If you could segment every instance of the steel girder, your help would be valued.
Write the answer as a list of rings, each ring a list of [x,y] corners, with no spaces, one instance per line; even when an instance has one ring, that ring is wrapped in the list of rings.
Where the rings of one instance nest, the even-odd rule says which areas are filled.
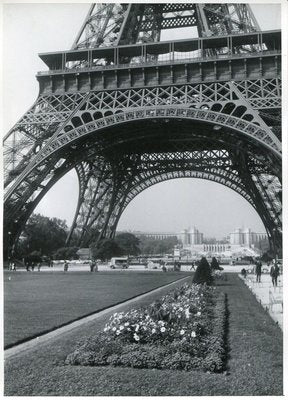
[[[201,109],[207,109],[216,110],[229,115],[238,115],[242,118],[263,125],[263,121],[256,110],[265,110],[266,114],[274,110],[279,110],[281,106],[281,87],[279,78],[272,79],[260,79],[253,81],[246,81],[217,83],[188,85],[107,91],[60,95],[40,96],[38,100],[34,105],[6,136],[4,142],[5,180],[6,187],[24,170],[28,163],[53,136],[60,138],[60,129],[67,131],[85,123],[126,110],[148,106],[184,105]],[[279,124],[279,122],[269,120],[269,126]],[[264,129],[268,131],[268,125],[264,123]],[[27,137],[28,133],[33,131],[33,136]]]
[[[75,167],[78,175],[79,183],[79,195],[77,207],[72,227],[67,239],[67,243],[71,243],[72,236],[73,232],[77,232],[77,244],[87,245],[88,239],[92,240],[91,233],[92,225],[88,223],[92,219],[98,221],[97,230],[100,230],[105,222],[105,217],[110,205],[113,189],[113,176],[110,165],[101,157],[94,156],[93,161],[89,162],[86,161],[79,164]]]
[[[167,4],[106,4],[98,3],[92,5],[82,26],[72,46],[73,49],[90,48],[113,46],[121,44],[133,44],[139,42],[154,42],[160,40],[160,35],[163,30],[197,26],[199,37],[259,31],[260,29],[258,24],[249,5],[245,4],[200,4],[196,3],[178,4],[171,3]]]
[[[35,169],[39,168],[43,169],[45,164],[57,153],[65,152],[65,147],[71,146],[75,146],[74,142],[98,130],[111,126],[119,125],[134,120],[138,120],[158,118],[165,119],[176,118],[197,120],[212,124],[218,127],[228,127],[255,141],[260,146],[264,146],[271,152],[270,157],[279,157],[281,153],[281,144],[270,128],[263,126],[264,122],[259,126],[260,117],[254,123],[235,116],[231,113],[236,109],[245,110],[245,106],[230,101],[226,110],[230,110],[230,114],[226,114],[222,112],[216,112],[211,110],[182,107],[165,106],[145,107],[138,109],[132,109],[118,113],[86,123],[78,116],[76,121],[81,123],[81,125],[73,129],[73,125],[67,124],[62,128],[62,132],[57,131],[47,144],[41,149],[15,181],[14,184],[7,189],[6,199],[18,197],[18,191],[23,192],[23,185],[26,186],[26,181]],[[253,113],[251,109],[249,116],[253,117]],[[65,132],[66,127],[72,128]],[[73,117],[71,121],[73,124]]]
[[[119,182],[116,201],[111,211],[107,215],[106,229],[103,233],[104,219],[98,217],[105,208],[103,198],[105,194],[106,206],[111,203],[110,199],[113,192],[106,185],[99,194],[99,183],[94,181],[99,179],[100,173],[99,168],[101,164],[95,164],[95,162],[86,163],[86,171],[83,167],[83,163],[75,168],[81,170],[81,175],[79,172],[80,192],[78,206],[79,211],[73,223],[67,243],[71,240],[73,231],[80,229],[81,233],[77,235],[78,244],[83,243],[83,235],[92,232],[99,232],[102,236],[107,235],[107,230],[113,236],[118,221],[123,211],[134,197],[151,185],[169,179],[173,179],[181,177],[193,177],[212,180],[229,187],[244,197],[254,208],[255,206],[238,176],[236,171],[231,171],[231,161],[227,152],[223,151],[202,151],[183,152],[179,151],[171,153],[163,153],[135,154],[117,159],[113,162],[117,167],[117,176],[111,172],[109,179],[111,189],[115,180]]]
[[[44,96],[39,96],[35,103],[7,134],[4,138],[4,171],[5,187],[7,187],[28,164],[31,158],[35,157],[40,150],[49,140],[61,125],[68,119],[70,119],[73,113],[85,98],[85,94],[76,93],[74,94]]]
[[[176,143],[172,140],[169,144],[170,152],[152,153],[144,153],[136,147],[134,153],[118,156],[115,149],[113,158],[109,157],[109,162],[117,166],[117,175],[111,174],[111,187],[117,183],[119,187],[114,205],[106,216],[105,230],[103,232],[103,221],[97,218],[100,211],[96,198],[97,186],[92,183],[87,191],[79,196],[79,202],[82,208],[82,214],[76,215],[70,234],[69,240],[75,227],[83,229],[87,232],[99,232],[101,237],[107,234],[113,236],[118,221],[124,209],[135,196],[148,187],[164,180],[182,177],[190,177],[206,179],[225,185],[240,194],[254,207],[261,217],[270,234],[276,225],[281,231],[281,202],[276,198],[281,186],[278,179],[270,176],[274,184],[274,190],[265,191],[260,196],[256,187],[248,184],[248,178],[256,176],[260,180],[264,178],[266,182],[270,172],[269,163],[254,154],[247,155],[247,149],[242,148],[241,152],[246,155],[245,165],[247,177],[242,173],[243,165],[239,163],[240,142],[236,143],[235,148],[231,147],[229,151],[225,150],[193,150],[192,139],[189,145],[190,151],[187,151],[187,139],[186,137]],[[89,173],[84,182],[88,182],[91,169],[98,169],[97,165],[90,163]],[[271,197],[267,203],[268,192]],[[82,216],[84,209],[85,222]],[[270,203],[274,205],[272,211]],[[211,141],[209,146],[214,147]],[[271,215],[274,222],[271,223]],[[85,201],[81,202],[85,197]]]
[[[190,118],[211,124],[216,128],[228,127],[245,135],[250,140],[254,140],[260,146],[268,147],[271,150],[265,154],[272,160],[277,160],[277,141],[274,134],[265,130],[260,126],[240,118],[225,114],[204,109],[194,109],[190,108],[186,109],[179,107],[174,108],[166,106],[167,107],[147,107],[141,110],[137,109],[124,113],[119,113],[97,120],[92,123],[93,129],[89,128],[91,122],[69,131],[62,135],[55,137],[56,144],[51,141],[38,153],[36,158],[28,170],[18,180],[19,184],[16,190],[12,186],[13,190],[8,191],[5,213],[5,218],[12,220],[18,212],[25,210],[25,205],[33,203],[32,196],[35,196],[36,192],[35,187],[39,190],[45,190],[45,179],[50,176],[56,162],[61,163],[65,162],[69,153],[67,149],[73,152],[77,147],[74,143],[85,134],[85,137],[90,132],[95,132],[97,124],[100,130],[109,126],[109,121],[114,126],[139,118],[139,120],[160,118],[166,120],[173,118],[180,119],[185,119]],[[116,188],[120,185],[116,185],[113,191],[114,204],[116,201]],[[274,143],[269,140],[269,145],[266,138],[272,139]],[[112,204],[112,200],[110,200],[111,204],[109,208],[113,209]],[[103,235],[108,230],[103,228],[103,229]],[[117,212],[113,210],[116,219]],[[279,223],[277,223],[277,229],[279,229]],[[275,161],[273,166],[276,167]],[[271,230],[271,222],[269,225]]]

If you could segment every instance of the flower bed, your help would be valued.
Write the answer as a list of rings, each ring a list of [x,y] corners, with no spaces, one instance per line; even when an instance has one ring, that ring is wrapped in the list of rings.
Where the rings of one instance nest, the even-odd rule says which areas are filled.
[[[138,309],[133,309],[125,313],[115,313],[106,325],[103,332],[97,336],[86,339],[84,343],[80,343],[74,352],[67,357],[66,363],[74,365],[105,365],[122,366],[139,368],[178,369],[190,370],[195,368],[218,372],[224,369],[225,346],[226,303],[224,294],[217,292],[215,288],[204,285],[186,285],[171,292],[146,308]]]

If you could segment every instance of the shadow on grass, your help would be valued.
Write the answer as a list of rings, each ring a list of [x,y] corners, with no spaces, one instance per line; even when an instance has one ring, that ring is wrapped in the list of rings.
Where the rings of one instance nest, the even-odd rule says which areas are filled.
[[[225,294],[225,315],[224,334],[223,338],[224,342],[224,345],[225,355],[223,358],[223,365],[224,363],[223,371],[227,373],[225,374],[229,373],[229,370],[228,363],[231,356],[230,355],[230,350],[231,350],[229,342],[229,316],[230,314],[228,304],[228,297],[226,293]]]

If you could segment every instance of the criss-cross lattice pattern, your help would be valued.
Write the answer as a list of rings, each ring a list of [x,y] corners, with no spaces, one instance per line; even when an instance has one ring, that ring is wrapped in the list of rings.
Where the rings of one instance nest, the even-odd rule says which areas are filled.
[[[62,95],[40,96],[35,103],[10,131],[4,139],[4,167],[5,187],[26,167],[33,156],[35,156],[44,145],[53,135],[62,122],[68,119],[86,95],[82,93],[79,93]]]
[[[84,123],[107,116],[110,112],[117,113],[125,109],[156,105],[181,105],[185,104],[199,108],[211,109],[227,113],[238,114],[245,118],[249,113],[249,118],[259,124],[250,109],[240,104],[234,110],[224,105],[233,100],[236,105],[235,93],[234,95],[230,83],[216,83],[175,86],[121,90],[112,91],[90,92],[86,100],[80,108],[81,112],[76,119],[71,118],[72,124],[65,127],[66,131]],[[31,157],[37,153],[56,131],[79,105],[85,97],[85,93],[59,95],[40,96],[35,104],[15,126],[6,137],[4,144],[5,173],[6,185],[12,181],[26,166]],[[279,79],[263,80],[245,81],[235,82],[234,85],[254,108],[268,109],[280,107],[281,89]],[[9,172],[12,173],[7,181]]]
[[[179,151],[171,153],[139,153],[129,157],[116,159],[112,164],[117,165],[117,173],[113,172],[113,168],[108,171],[110,192],[105,184],[100,192],[94,176],[100,177],[99,164],[95,163],[90,163],[86,173],[79,176],[81,192],[78,205],[79,212],[72,226],[68,241],[72,238],[74,233],[80,230],[80,234],[76,235],[79,244],[86,234],[89,238],[89,231],[100,232],[102,236],[113,234],[121,214],[134,197],[150,186],[166,180],[180,178],[191,177],[210,180],[225,185],[243,196],[257,210],[257,206],[238,173],[229,152],[224,150],[190,151]],[[268,170],[259,160],[251,158],[249,165],[256,172]],[[112,202],[113,187],[118,187],[116,196]],[[104,207],[107,211],[109,203],[111,207],[109,212],[103,213]]]
[[[141,42],[148,42],[159,41],[162,31],[168,29],[174,29],[188,27],[197,27],[199,36],[225,35],[225,34],[249,32],[260,30],[256,20],[249,5],[245,4],[200,4],[196,3],[174,4],[132,4],[128,5],[124,4],[108,4],[98,3],[92,5],[84,22],[72,46],[73,49],[105,47],[117,44],[133,44]]]
[[[125,11],[127,10],[127,5],[123,4],[110,3],[108,4],[99,3],[91,5],[88,14],[82,27],[72,47],[74,49],[104,47],[115,45],[116,39],[117,41],[119,31],[125,15]]]

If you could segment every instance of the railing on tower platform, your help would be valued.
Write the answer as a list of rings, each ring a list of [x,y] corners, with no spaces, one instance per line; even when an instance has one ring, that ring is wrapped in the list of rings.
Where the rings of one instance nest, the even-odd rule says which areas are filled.
[[[281,30],[275,30],[273,31],[265,31],[246,34],[229,35],[225,36],[181,40],[175,41],[139,44],[123,46],[90,49],[72,50],[61,52],[39,54],[40,58],[44,61],[49,68],[49,71],[41,71],[37,75],[46,75],[67,72],[86,72],[92,69],[99,70],[115,69],[116,68],[139,67],[149,65],[158,65],[188,62],[197,62],[208,59],[213,60],[272,55],[280,54],[281,50]]]

